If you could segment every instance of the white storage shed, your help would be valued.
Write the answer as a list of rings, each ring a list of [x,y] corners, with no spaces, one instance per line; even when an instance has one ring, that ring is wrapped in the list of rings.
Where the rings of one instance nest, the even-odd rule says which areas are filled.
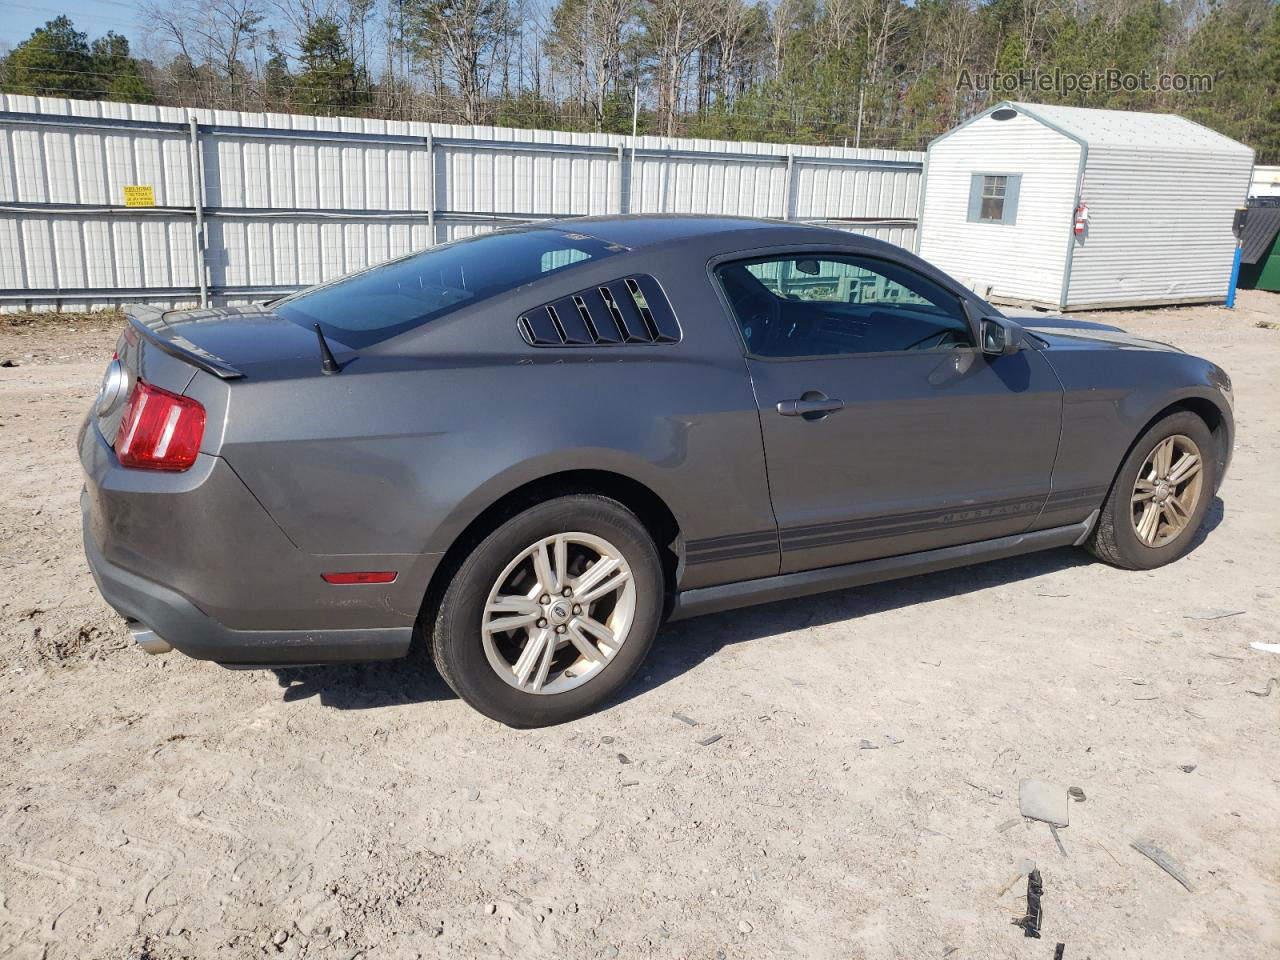
[[[1252,149],[1184,118],[1172,115],[1002,102],[934,140],[928,148],[920,231],[922,256],[993,301],[1058,309],[1075,309],[1222,301],[1226,300],[1235,246],[1233,212],[1246,203],[1253,164]]]

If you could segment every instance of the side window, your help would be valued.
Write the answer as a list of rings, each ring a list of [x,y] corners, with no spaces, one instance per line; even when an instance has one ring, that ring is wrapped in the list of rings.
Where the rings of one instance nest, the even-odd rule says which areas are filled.
[[[992,174],[976,173],[971,176],[967,221],[972,222],[1006,224],[1015,224],[1020,188],[1021,174]]]
[[[945,350],[972,346],[970,328],[958,298],[928,278],[891,261],[825,254],[810,256],[769,257],[721,264],[716,270],[751,354],[764,357],[801,357],[880,353],[910,350]]]
[[[540,260],[540,272],[544,274],[554,271],[583,260],[590,259],[590,254],[580,250],[569,248],[562,250],[548,251],[542,254]]]

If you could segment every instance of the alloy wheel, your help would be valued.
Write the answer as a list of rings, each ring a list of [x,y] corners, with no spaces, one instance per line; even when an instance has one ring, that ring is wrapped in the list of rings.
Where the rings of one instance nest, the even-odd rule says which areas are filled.
[[[1148,455],[1140,470],[1131,495],[1131,515],[1134,530],[1141,544],[1154,548],[1166,545],[1182,534],[1195,514],[1202,493],[1203,479],[1203,463],[1201,451],[1188,436],[1177,434],[1161,440]]]
[[[559,694],[578,687],[599,673],[618,654],[630,631],[636,611],[636,588],[632,572],[621,552],[605,539],[582,532],[568,532],[546,537],[524,549],[505,568],[491,588],[484,607],[481,629],[484,650],[490,665],[507,684],[531,694]]]

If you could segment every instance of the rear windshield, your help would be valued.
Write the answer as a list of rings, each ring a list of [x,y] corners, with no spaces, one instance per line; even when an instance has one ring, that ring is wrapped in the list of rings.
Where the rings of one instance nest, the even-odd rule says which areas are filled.
[[[508,229],[462,239],[376,266],[355,274],[293,294],[272,304],[272,309],[289,320],[310,327],[318,323],[326,335],[356,350],[428,323],[464,307],[578,264],[618,253],[624,249],[584,235],[537,228]]]

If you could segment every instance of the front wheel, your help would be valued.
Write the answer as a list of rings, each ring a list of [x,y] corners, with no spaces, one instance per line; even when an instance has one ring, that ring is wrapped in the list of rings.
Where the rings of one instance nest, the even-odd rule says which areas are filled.
[[[1119,471],[1087,546],[1096,557],[1125,569],[1151,569],[1177,560],[1189,551],[1203,522],[1216,486],[1217,463],[1213,453],[1215,440],[1203,420],[1192,412],[1181,411],[1166,416],[1150,427],[1134,446]]]
[[[546,502],[514,516],[483,540],[462,563],[442,598],[433,628],[432,649],[437,669],[453,690],[481,713],[514,727],[535,727],[567,722],[600,707],[630,679],[650,648],[660,621],[663,603],[663,577],[658,553],[651,537],[636,516],[616,501],[596,495],[571,495]]]

